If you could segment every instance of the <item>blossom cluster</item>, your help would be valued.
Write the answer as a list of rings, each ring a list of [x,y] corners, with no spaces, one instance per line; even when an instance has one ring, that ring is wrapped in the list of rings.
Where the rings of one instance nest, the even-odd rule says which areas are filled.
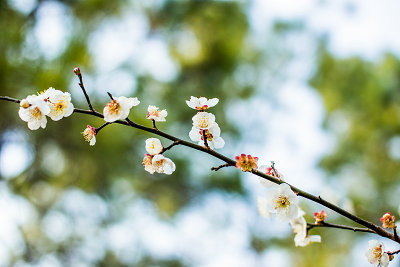
[[[221,132],[220,128],[215,120],[215,115],[204,111],[209,108],[214,106],[220,101],[216,98],[208,99],[204,97],[197,98],[192,95],[190,100],[186,102],[189,107],[194,109],[198,111],[198,113],[192,117],[193,122],[193,126],[190,132],[189,131],[189,136],[192,141],[198,142],[199,145],[203,145],[207,146],[212,149],[217,149],[222,148],[225,144],[224,139],[220,136]]]
[[[273,214],[276,214],[281,221],[289,221],[295,235],[294,241],[296,246],[306,246],[311,243],[316,242],[321,242],[321,237],[318,235],[308,235],[307,224],[304,217],[305,213],[298,205],[298,197],[292,190],[289,185],[285,183],[277,184],[262,178],[260,178],[261,184],[268,189],[266,197],[258,197],[257,201],[258,203],[258,212],[264,217],[269,217]],[[283,175],[275,169],[273,161],[271,166],[261,165],[257,170],[282,181],[283,181]],[[251,168],[256,170],[257,166],[254,164],[258,161],[251,157],[247,156],[246,158],[253,164]],[[241,157],[237,157],[237,162],[243,170],[243,165],[249,166],[241,163],[245,157],[242,153]]]
[[[164,148],[160,140],[156,138],[150,138],[145,141],[146,145],[146,151],[149,153],[144,156],[143,163],[145,170],[152,174],[155,172],[159,173],[172,174],[176,168],[174,162],[170,159],[162,155]]]
[[[50,88],[41,93],[37,95],[30,95],[28,96],[20,102],[20,108],[18,113],[20,118],[28,124],[28,128],[32,130],[36,130],[40,128],[45,128],[47,124],[47,116],[51,118],[52,120],[57,121],[72,114],[74,110],[74,106],[71,102],[71,97],[69,93],[60,91],[50,87]]]

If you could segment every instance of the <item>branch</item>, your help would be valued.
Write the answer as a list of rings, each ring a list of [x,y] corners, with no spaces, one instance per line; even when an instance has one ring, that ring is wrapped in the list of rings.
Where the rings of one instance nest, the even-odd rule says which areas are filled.
[[[150,120],[152,121],[153,128],[157,130],[159,129],[156,127],[155,119],[154,121],[154,119]]]
[[[174,141],[172,144],[165,148],[163,148],[162,152],[159,154],[162,154],[167,151],[171,149],[173,147],[180,144],[181,143],[178,139],[178,141]]]
[[[90,99],[86,91],[83,83],[82,74],[81,74],[79,69],[78,68],[79,72],[76,75],[78,76],[80,83],[79,81],[79,86],[80,86],[84,94],[90,110],[93,112],[95,112],[95,111],[90,101]]]
[[[111,122],[107,122],[105,123],[99,127],[97,128],[95,128],[96,134],[98,134],[98,132],[106,126],[110,124],[111,124]]]
[[[223,164],[217,167],[212,167],[211,170],[213,171],[217,171],[222,168],[227,167],[233,166],[235,165],[231,165],[228,163],[224,164]]]
[[[299,196],[320,204],[355,222],[371,230],[370,232],[392,240],[400,244],[400,241],[391,233],[385,230],[381,227],[359,217],[348,212],[343,209],[323,199],[319,196],[315,196],[302,190],[279,179],[256,170],[252,170],[251,173],[274,183],[279,184],[285,183],[289,185],[292,190]],[[133,122],[127,118],[125,121],[119,120],[112,123],[114,123],[132,127],[160,136],[187,147],[203,152],[223,161],[230,166],[235,166],[236,161],[225,156],[215,151],[190,142],[188,142],[169,134],[157,129],[152,128]],[[79,113],[104,118],[102,114],[98,112],[90,110],[84,110],[75,108],[73,113]],[[19,100],[6,97],[1,97],[0,100],[4,100],[19,103]],[[109,94],[111,98],[113,97]]]
[[[0,96],[0,100],[3,100],[12,102],[16,103],[20,103],[20,100],[11,98],[7,96]]]
[[[315,224],[307,223],[307,230],[310,230],[317,227],[329,228],[333,228],[349,230],[356,232],[363,232],[376,233],[372,230],[367,228],[356,227],[346,226],[347,225],[332,224],[324,222],[319,223],[321,224]]]

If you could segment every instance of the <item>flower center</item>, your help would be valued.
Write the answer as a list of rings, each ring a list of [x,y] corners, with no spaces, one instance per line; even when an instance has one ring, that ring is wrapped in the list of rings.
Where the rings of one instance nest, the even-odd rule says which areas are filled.
[[[382,250],[381,246],[378,246],[374,248],[373,253],[374,257],[376,258],[380,258],[382,254]]]
[[[110,113],[116,113],[118,112],[120,108],[120,105],[115,99],[113,100],[107,104],[107,105],[109,109]]]
[[[290,201],[289,201],[287,196],[279,196],[276,200],[276,204],[275,208],[278,209],[283,209],[287,208],[290,204]]]
[[[198,124],[201,129],[202,128],[207,128],[209,124],[209,120],[205,117],[204,117],[202,118],[198,121]]]
[[[95,135],[95,133],[92,129],[88,128],[86,128],[82,133],[83,136],[86,141],[90,142]]]
[[[209,108],[208,107],[207,105],[202,105],[204,106],[196,106],[196,110],[201,111],[203,111]]]
[[[33,117],[37,119],[41,118],[42,114],[42,113],[38,107],[35,107],[31,112],[32,117]]]
[[[159,117],[159,111],[155,110],[151,110],[153,111],[148,112],[148,117],[152,116]]]
[[[143,164],[144,166],[148,166],[152,165],[152,159],[153,157],[147,154],[146,155],[143,160]]]

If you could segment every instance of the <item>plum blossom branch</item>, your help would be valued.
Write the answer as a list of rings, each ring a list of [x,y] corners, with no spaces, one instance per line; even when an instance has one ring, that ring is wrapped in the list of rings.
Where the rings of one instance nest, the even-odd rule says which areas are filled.
[[[161,155],[176,145],[182,145],[208,154],[226,163],[210,169],[216,171],[224,167],[235,166],[245,172],[249,172],[263,179],[263,185],[267,187],[273,186],[274,190],[265,203],[269,211],[277,214],[278,218],[285,220],[289,219],[296,235],[295,240],[296,246],[304,246],[312,242],[321,242],[320,236],[308,236],[307,231],[317,227],[335,228],[357,232],[373,233],[392,240],[400,244],[400,240],[394,222],[395,218],[390,213],[386,213],[381,219],[383,228],[375,224],[361,218],[321,198],[306,192],[282,180],[281,175],[275,168],[275,163],[271,161],[271,167],[262,166],[258,168],[257,164],[258,158],[243,154],[235,157],[236,161],[212,150],[216,148],[222,148],[226,142],[220,137],[220,129],[213,114],[205,111],[219,102],[216,98],[211,99],[191,97],[191,101],[186,101],[188,106],[198,111],[193,117],[193,127],[189,134],[190,140],[199,142],[197,144],[188,142],[158,129],[155,122],[165,121],[165,118],[168,114],[166,110],[160,110],[155,106],[149,106],[147,116],[152,122],[152,128],[131,121],[128,117],[131,108],[141,102],[136,98],[129,98],[122,96],[114,98],[111,93],[106,92],[111,99],[105,107],[102,114],[94,110],[84,87],[82,77],[79,68],[75,68],[74,73],[79,77],[79,83],[89,106],[89,110],[75,108],[71,102],[70,94],[51,88],[38,96],[32,95],[22,100],[15,99],[5,96],[0,96],[0,100],[12,102],[20,104],[19,114],[21,119],[28,122],[28,126],[32,131],[46,126],[46,115],[55,121],[75,113],[80,113],[102,118],[107,122],[97,128],[93,128],[89,124],[82,134],[91,145],[95,144],[95,135],[106,126],[112,123],[120,124],[142,130],[165,138],[174,142],[165,149],[157,138],[150,138],[146,140],[146,149],[149,154],[145,154],[143,161],[146,171],[169,174],[175,171],[175,164],[169,159]],[[324,211],[316,213],[316,224],[305,223],[304,212],[297,207],[298,200],[297,195],[320,204],[365,227],[355,227],[344,225],[332,224],[324,222],[326,215]],[[386,266],[390,260],[388,255],[392,256],[400,252],[400,250],[386,253],[382,244],[375,240],[371,240],[367,256],[370,263]],[[385,228],[393,228],[393,233],[385,230]]]
[[[292,185],[288,184],[290,187],[297,195],[322,205],[355,222],[370,229],[374,233],[392,240],[400,244],[400,241],[395,238],[394,234],[390,233],[379,226],[350,213],[343,209],[325,200],[319,196],[316,196],[306,192]],[[114,123],[132,127],[166,138],[174,142],[179,140],[179,144],[205,153],[210,155],[223,161],[230,166],[235,166],[236,161],[225,156],[213,150],[208,149],[204,147],[178,138],[160,130],[158,130],[133,122],[126,117],[126,121],[119,120],[114,121]],[[276,184],[281,184],[285,182],[275,177],[253,169],[251,173]],[[103,114],[95,111],[74,108],[74,113],[78,113],[104,118]],[[20,100],[7,97],[0,97],[0,100],[10,101],[19,104]]]
[[[310,230],[317,227],[328,228],[335,228],[339,229],[350,230],[356,232],[363,232],[376,233],[372,230],[367,228],[355,227],[348,226],[344,225],[334,224],[324,222],[320,222],[322,223],[316,224],[307,223],[307,230]]]

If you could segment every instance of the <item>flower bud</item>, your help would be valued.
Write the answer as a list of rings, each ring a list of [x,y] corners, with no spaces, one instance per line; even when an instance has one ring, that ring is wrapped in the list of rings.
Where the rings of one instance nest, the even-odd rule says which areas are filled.
[[[29,102],[25,99],[24,99],[20,101],[20,107],[24,108],[28,108],[30,106]]]
[[[382,223],[382,227],[385,228],[394,228],[395,226],[395,216],[392,216],[388,211],[387,213],[383,215],[380,219],[380,220]]]
[[[81,75],[80,69],[77,67],[73,69],[73,72],[77,75]]]
[[[245,172],[247,171],[249,172],[253,170],[253,169],[257,169],[257,163],[258,159],[257,157],[253,157],[250,155],[240,154],[242,155],[238,156],[235,157],[236,161],[236,168],[238,168]],[[205,113],[204,111],[203,113]]]
[[[316,212],[314,213],[314,217],[316,225],[317,224],[321,224],[323,221],[324,223],[324,221],[327,216],[326,212],[324,210],[320,210],[322,211]]]

